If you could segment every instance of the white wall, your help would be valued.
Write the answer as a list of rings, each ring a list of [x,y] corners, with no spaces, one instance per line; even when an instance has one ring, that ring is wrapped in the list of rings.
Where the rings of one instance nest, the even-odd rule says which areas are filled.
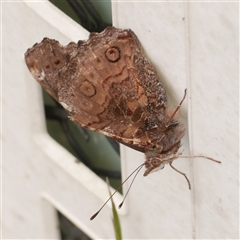
[[[222,161],[221,165],[202,159],[177,159],[174,165],[190,177],[193,189],[189,192],[185,179],[168,167],[145,178],[139,176],[127,200],[124,208],[120,210],[123,235],[125,239],[197,238],[208,239],[238,239],[239,200],[238,113],[239,82],[238,38],[238,3],[224,3],[214,2],[210,3],[152,2],[113,2],[113,18],[115,27],[130,28],[137,34],[149,58],[155,65],[172,104],[177,105],[182,97],[184,89],[188,87],[188,97],[181,109],[182,119],[186,126],[187,133],[183,141],[184,153],[201,154],[213,157]],[[46,134],[41,91],[37,83],[33,80],[24,63],[24,52],[36,42],[40,41],[45,36],[59,40],[62,44],[87,38],[88,33],[49,3],[2,2],[2,9],[2,142],[2,234],[4,239],[59,239],[54,207],[60,211],[91,237],[101,239],[114,238],[111,217],[111,211],[108,206],[94,222],[88,219],[108,196],[105,183],[81,164],[75,164],[75,158]],[[123,179],[145,159],[143,155],[128,148],[122,148]],[[116,202],[120,202],[121,196],[117,195]]]

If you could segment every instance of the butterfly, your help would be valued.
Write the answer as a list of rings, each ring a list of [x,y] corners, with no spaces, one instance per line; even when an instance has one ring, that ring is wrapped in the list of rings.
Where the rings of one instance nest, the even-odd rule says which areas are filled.
[[[184,176],[188,182],[188,188],[192,188],[186,175],[175,168],[171,162],[180,157],[202,157],[220,163],[215,159],[203,156],[184,156],[179,151],[184,133],[184,126],[179,120],[177,113],[188,92],[185,90],[183,99],[173,112],[167,101],[166,93],[161,82],[158,77],[156,71],[151,63],[145,56],[140,43],[133,31],[129,29],[124,30],[113,27],[107,27],[102,33],[91,33],[89,39],[85,41],[72,42],[65,46],[60,45],[58,41],[44,38],[41,43],[37,43],[25,53],[25,60],[28,68],[32,75],[49,94],[64,107],[69,114],[72,121],[83,127],[103,134],[131,148],[145,153],[146,160],[143,164],[146,168],[144,176],[155,170],[163,168],[167,162],[172,168]]]

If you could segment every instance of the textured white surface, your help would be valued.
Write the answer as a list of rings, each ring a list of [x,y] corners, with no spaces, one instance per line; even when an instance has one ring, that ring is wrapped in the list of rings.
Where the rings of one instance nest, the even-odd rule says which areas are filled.
[[[138,36],[149,58],[154,63],[173,106],[177,105],[182,98],[184,89],[188,87],[188,99],[181,108],[181,115],[189,134],[184,138],[183,145],[185,155],[190,147],[192,154],[203,154],[222,160],[222,166],[204,159],[184,160],[177,160],[174,165],[187,174],[190,178],[193,190],[189,192],[185,179],[167,166],[162,171],[152,174],[146,178],[139,176],[127,200],[125,208],[119,211],[129,210],[127,214],[121,216],[122,230],[124,239],[189,239],[193,238],[212,239],[238,239],[239,166],[238,149],[239,144],[238,133],[238,96],[238,69],[239,65],[238,52],[238,3],[123,2],[114,1],[113,6],[114,26],[124,28],[131,28]],[[57,39],[63,44],[87,38],[88,33],[49,3],[4,2],[2,6],[3,28],[2,44],[3,66],[3,120],[3,132],[2,136],[3,148],[3,181],[2,185],[3,201],[3,238],[27,239],[55,239],[59,238],[54,208],[58,209],[73,222],[93,238],[103,239],[114,238],[110,211],[107,207],[93,223],[88,220],[93,211],[98,208],[108,195],[106,185],[97,177],[81,164],[76,164],[74,158],[46,134],[40,87],[32,78],[24,63],[24,51],[45,36]],[[127,148],[122,148],[123,177],[129,175],[144,159],[142,154]],[[116,196],[118,204],[120,196]]]
[[[89,220],[90,216],[99,208],[109,195],[105,183],[82,164],[76,162],[74,157],[46,134],[41,88],[35,81],[25,65],[24,56],[25,51],[36,42],[40,42],[45,36],[59,40],[63,44],[88,38],[87,32],[48,2],[42,3],[4,2],[2,7],[3,17],[3,97],[3,108],[3,158],[2,211],[3,221],[2,226],[4,239],[58,239],[59,236],[55,209],[59,210],[76,225],[93,238],[109,238],[114,236],[111,219],[111,211],[108,206],[100,215],[105,221],[98,222]],[[121,202],[122,197],[116,196],[117,202]],[[59,25],[60,19],[64,22]]]
[[[238,154],[239,146],[239,57],[238,53],[239,47],[238,19],[239,19],[238,3],[196,3],[194,4],[189,4],[189,43],[190,73],[191,115],[189,115],[192,131],[192,148],[194,153],[203,153],[221,160],[222,164],[220,167],[208,162],[201,160],[194,161],[193,171],[195,185],[194,198],[195,222],[196,238],[216,238],[220,239],[233,238],[239,238],[239,194],[239,158]]]
[[[239,158],[238,154],[239,146],[239,114],[239,69],[238,44],[239,40],[238,23],[239,18],[238,3],[220,3],[147,2],[129,2],[115,1],[113,19],[115,26],[122,28],[131,28],[137,34],[148,56],[156,67],[162,82],[175,107],[182,97],[184,88],[188,87],[188,99],[181,108],[181,116],[188,132],[189,146],[193,155],[203,154],[221,160],[221,165],[202,159],[195,159],[191,161],[182,159],[176,160],[174,165],[191,177],[191,182],[193,190],[189,192],[184,178],[167,167],[160,172],[154,173],[146,179],[138,180],[128,199],[130,213],[127,217],[133,229],[138,230],[124,236],[135,238],[171,238],[224,239],[228,238],[239,239]],[[126,177],[136,165],[136,155],[125,154],[123,160],[124,169],[123,173]],[[185,139],[182,149],[187,153],[188,145]]]

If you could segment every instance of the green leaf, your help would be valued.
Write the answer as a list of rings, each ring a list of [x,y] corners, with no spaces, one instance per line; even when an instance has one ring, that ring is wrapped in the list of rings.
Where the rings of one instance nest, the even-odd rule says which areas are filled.
[[[122,238],[121,227],[119,218],[114,202],[112,197],[111,200],[112,206],[113,220],[112,218],[114,229],[116,240],[122,240]],[[106,178],[107,186],[108,184],[109,195],[111,196],[110,186],[109,183],[108,178]]]

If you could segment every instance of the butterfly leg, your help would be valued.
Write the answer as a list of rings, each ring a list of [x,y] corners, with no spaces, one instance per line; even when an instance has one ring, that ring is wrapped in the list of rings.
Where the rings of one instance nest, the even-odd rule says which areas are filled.
[[[188,183],[189,188],[191,191],[191,185],[189,180],[186,175],[186,174],[176,169],[172,164],[172,162],[169,163],[169,164],[173,170],[174,170],[184,176]]]
[[[177,107],[168,121],[165,126],[167,127],[165,128],[167,128],[175,115],[181,106],[185,98],[187,93],[187,89],[185,89],[184,94],[184,95],[181,101]]]

